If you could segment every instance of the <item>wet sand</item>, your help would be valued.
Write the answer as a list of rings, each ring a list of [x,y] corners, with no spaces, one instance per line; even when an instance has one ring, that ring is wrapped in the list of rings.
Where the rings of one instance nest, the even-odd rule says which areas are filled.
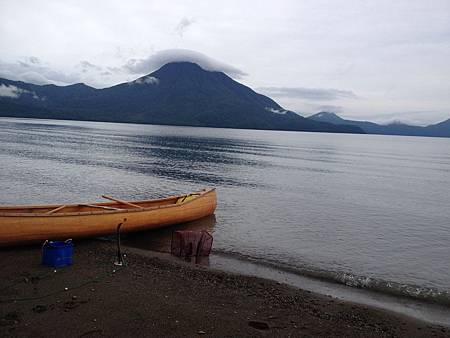
[[[55,270],[40,265],[40,247],[28,247],[0,250],[0,337],[42,337],[126,337],[190,337],[198,335],[208,337],[290,337],[316,336],[325,337],[335,336],[358,337],[450,337],[450,328],[433,325],[386,311],[342,301],[263,279],[230,274],[191,264],[175,259],[168,259],[151,254],[143,254],[137,249],[125,248],[127,266],[118,268],[112,264],[115,258],[115,244],[106,242],[94,241],[76,242],[73,266]]]

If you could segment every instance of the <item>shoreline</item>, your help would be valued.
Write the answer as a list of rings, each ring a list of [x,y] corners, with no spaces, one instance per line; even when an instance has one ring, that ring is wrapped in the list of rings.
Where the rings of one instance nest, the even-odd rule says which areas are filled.
[[[262,278],[246,276],[190,264],[177,259],[167,259],[151,254],[142,254],[140,249],[124,247],[123,252],[127,254],[125,267],[117,268],[113,264],[116,252],[114,243],[87,240],[75,242],[74,266],[55,270],[40,265],[40,246],[0,249],[1,272],[0,287],[0,335],[4,337],[15,336],[65,336],[72,337],[127,336],[223,336],[246,337],[271,336],[304,336],[417,337],[425,336],[450,337],[450,328],[431,324],[393,312],[337,299]]]
[[[218,270],[233,273],[262,278],[289,285],[306,291],[310,291],[319,295],[330,296],[344,301],[376,308],[393,312],[401,315],[405,315],[426,322],[450,327],[450,307],[439,303],[417,299],[409,296],[386,293],[370,289],[350,286],[330,280],[305,275],[271,265],[252,261],[246,261],[234,258],[230,258],[222,254],[212,254],[212,260],[211,267]]]
[[[335,279],[325,278],[320,274],[305,274],[291,267],[242,255],[213,249],[211,256],[201,263],[210,268],[229,273],[262,278],[290,285],[297,288],[310,291],[322,295],[328,295],[345,301],[378,308],[415,318],[426,322],[450,327],[450,308],[447,303],[434,302],[429,299],[421,299],[408,294],[400,294],[386,290],[381,291],[376,289],[363,287],[349,286]],[[171,231],[165,228],[152,231],[150,236],[137,236],[133,234],[127,234],[122,243],[129,248],[136,250],[141,254],[152,257],[156,256],[167,259],[175,259],[170,255]],[[187,229],[208,228],[207,222],[203,223],[192,222],[181,225]]]

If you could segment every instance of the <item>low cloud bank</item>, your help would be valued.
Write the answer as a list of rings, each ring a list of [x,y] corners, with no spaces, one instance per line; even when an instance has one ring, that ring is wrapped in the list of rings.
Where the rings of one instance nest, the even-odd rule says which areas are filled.
[[[159,79],[155,77],[151,76],[144,76],[146,77],[142,77],[134,81],[128,83],[131,84],[148,84],[155,85],[159,84]]]
[[[197,64],[206,70],[223,72],[232,77],[238,79],[248,74],[237,68],[209,57],[201,53],[192,50],[180,49],[170,49],[157,52],[145,58],[139,59],[130,59],[125,64],[112,66],[110,65],[99,65],[86,60],[81,61],[69,70],[59,70],[48,64],[33,56],[14,62],[7,62],[0,60],[0,78],[5,78],[10,80],[21,81],[39,85],[51,84],[60,85],[68,85],[83,82],[98,88],[110,86],[122,82],[128,82],[135,77],[146,75],[158,69],[164,65],[171,62],[192,62]],[[181,22],[181,29],[190,25],[186,22]],[[156,84],[155,80],[147,79],[148,83]]]
[[[218,71],[223,72],[232,77],[238,79],[248,74],[237,68],[214,59],[196,51],[183,49],[169,49],[167,50],[160,51],[143,59],[131,59],[123,66],[126,71],[133,74],[148,74],[158,69],[167,63],[176,62],[190,62],[195,63],[204,69],[210,71]]]
[[[5,62],[0,59],[0,77],[12,80],[27,82],[40,85],[54,83],[52,84],[63,85],[76,83],[79,78],[78,74],[68,74],[54,69],[40,61],[37,57],[32,56],[24,60],[15,62]]]
[[[8,86],[8,85],[1,84],[0,87],[0,97],[18,98],[21,94],[23,91],[23,90],[17,87],[12,85]]]
[[[328,105],[321,105],[316,108],[317,112],[322,112],[324,111],[326,112],[337,113],[335,114],[340,113],[344,111],[344,109],[342,106]]]
[[[317,101],[330,101],[344,98],[351,99],[358,99],[357,95],[351,91],[334,89],[315,88],[293,87],[261,87],[256,90],[269,96],[278,97],[284,97]]]
[[[0,84],[0,97],[14,98],[19,98],[22,94],[26,93],[31,94],[34,99],[39,99],[39,97],[33,92],[16,87],[18,86]]]

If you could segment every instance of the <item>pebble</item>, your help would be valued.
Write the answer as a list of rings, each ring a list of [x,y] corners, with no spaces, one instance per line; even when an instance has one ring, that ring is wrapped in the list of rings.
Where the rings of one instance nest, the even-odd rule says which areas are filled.
[[[78,299],[77,298],[77,296],[73,295],[72,298],[74,300]]]
[[[206,332],[202,330],[199,330],[197,333],[200,335],[206,334]]]
[[[68,287],[65,287],[64,290],[67,291],[68,291]]]

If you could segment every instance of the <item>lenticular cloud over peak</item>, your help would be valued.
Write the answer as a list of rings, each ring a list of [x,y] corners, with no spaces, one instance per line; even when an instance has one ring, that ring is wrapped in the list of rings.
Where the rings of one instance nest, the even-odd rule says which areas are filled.
[[[158,69],[167,63],[176,62],[189,62],[196,63],[204,69],[210,71],[219,71],[225,73],[231,77],[239,79],[248,74],[235,67],[214,59],[196,51],[184,49],[167,49],[155,53],[144,59],[132,59],[127,62],[124,67],[127,71],[136,74],[141,74],[150,73]]]

